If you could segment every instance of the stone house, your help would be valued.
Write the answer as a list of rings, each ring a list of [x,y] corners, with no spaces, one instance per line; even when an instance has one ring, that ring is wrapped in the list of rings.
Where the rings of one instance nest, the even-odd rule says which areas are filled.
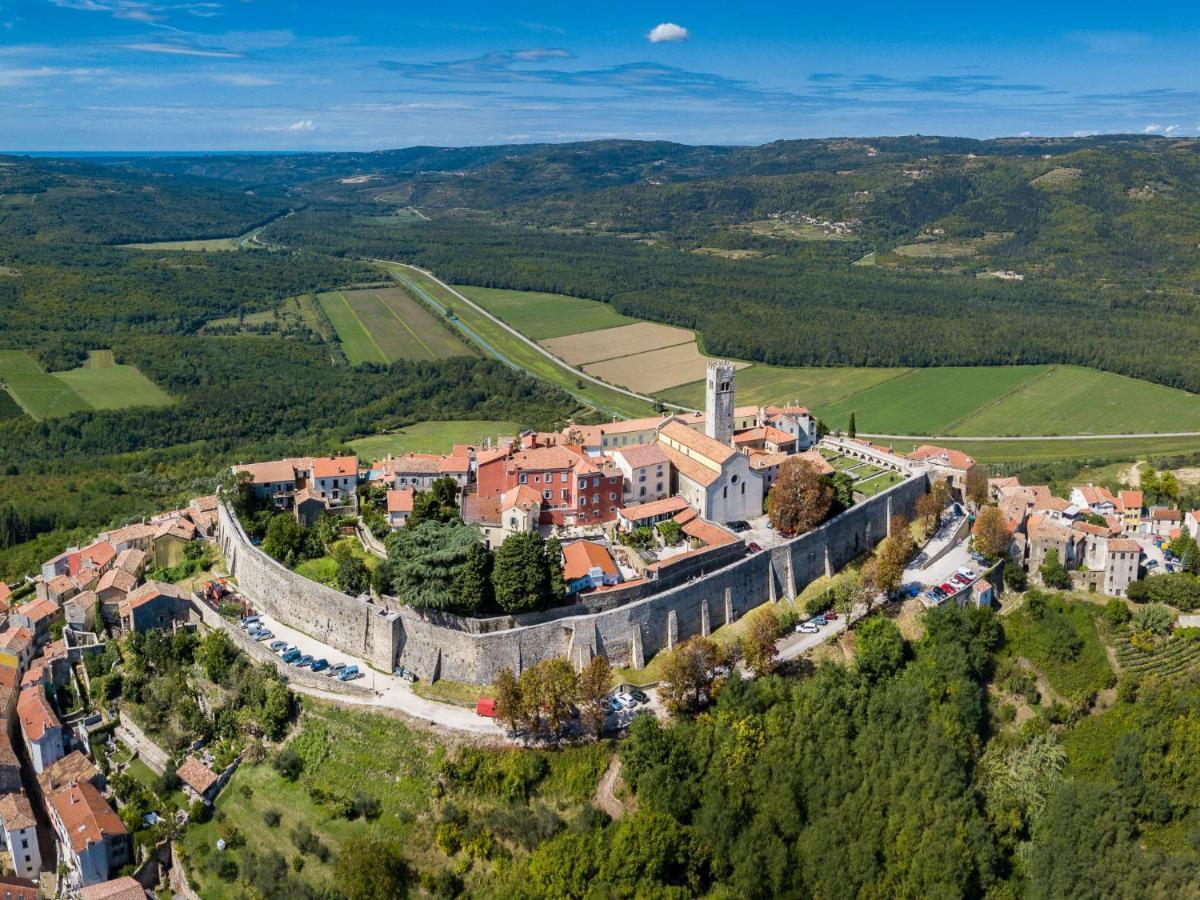
[[[386,510],[389,526],[393,529],[403,528],[412,512],[415,494],[412,488],[407,489],[389,490],[386,495]]]
[[[22,690],[16,704],[22,734],[29,752],[30,761],[36,773],[40,773],[53,763],[64,756],[64,730],[41,686],[34,686]]]
[[[186,618],[188,605],[185,593],[176,586],[152,580],[131,592],[122,603],[121,612],[122,626],[128,631],[139,631],[168,628],[177,621]]]
[[[5,842],[15,874],[21,878],[36,879],[41,875],[42,864],[37,836],[37,823],[31,805],[23,790],[0,796],[0,819],[3,828]]]
[[[62,611],[66,625],[74,630],[81,631],[94,631],[96,623],[97,609],[99,605],[98,595],[93,591],[87,591],[65,602]]]
[[[671,477],[670,464],[664,451],[656,444],[640,444],[611,451],[610,457],[623,474],[623,502],[628,503],[643,503],[663,498],[669,493]]]
[[[11,625],[0,633],[0,666],[10,666],[16,669],[19,676],[24,673],[33,657],[34,649],[34,637],[32,631],[26,628]]]
[[[701,517],[717,522],[743,520],[761,515],[763,500],[763,482],[751,468],[748,457],[715,439],[673,421],[660,430],[657,440],[669,459],[674,475],[674,493],[683,497]]]
[[[124,825],[94,785],[85,781],[70,783],[49,797],[49,812],[59,847],[60,860],[67,865],[69,882],[77,888],[104,882],[133,860],[133,842]]]
[[[579,540],[563,546],[563,577],[569,591],[574,593],[617,584],[621,582],[621,573],[607,547],[602,544],[586,540]]]
[[[31,603],[13,610],[10,615],[10,623],[16,627],[28,629],[34,635],[34,644],[39,647],[48,642],[52,637],[50,625],[64,620],[63,610],[60,605],[48,600],[36,600]]]

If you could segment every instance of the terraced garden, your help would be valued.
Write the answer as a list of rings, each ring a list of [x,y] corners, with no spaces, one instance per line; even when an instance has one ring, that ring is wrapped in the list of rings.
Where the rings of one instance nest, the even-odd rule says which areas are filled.
[[[1175,636],[1159,645],[1152,651],[1143,650],[1130,643],[1131,631],[1126,627],[1112,632],[1115,653],[1122,672],[1142,677],[1154,675],[1164,678],[1182,677],[1200,669],[1200,642]]]

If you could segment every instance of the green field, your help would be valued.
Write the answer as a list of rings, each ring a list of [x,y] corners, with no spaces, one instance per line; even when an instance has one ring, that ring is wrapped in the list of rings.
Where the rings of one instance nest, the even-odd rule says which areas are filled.
[[[470,354],[468,348],[427,310],[402,289],[341,291],[319,294],[318,299],[336,330],[348,359],[353,364],[368,362],[393,362],[401,359],[430,360]]]
[[[738,372],[736,378],[737,399],[738,405],[785,404],[794,401],[801,405],[813,408],[832,403],[880,384],[910,371],[905,369],[832,367],[828,368],[791,368],[755,364]],[[662,392],[658,395],[662,400],[700,409],[704,403],[704,381],[697,381]]]
[[[1102,434],[1200,431],[1200,397],[1186,392],[1115,374],[1071,366],[1056,366],[1044,377],[1030,380],[995,404],[983,408],[959,422],[949,433],[967,435],[1044,434]]]
[[[413,452],[448,453],[455,443],[477,444],[486,437],[493,440],[502,435],[516,435],[521,427],[514,422],[482,420],[465,420],[461,421],[435,421],[419,422],[395,432],[356,439],[348,443],[359,457],[367,461],[383,458],[389,454],[396,455]]]
[[[1092,460],[1125,461],[1196,453],[1200,453],[1200,437],[1152,437],[1069,440],[986,441],[940,438],[937,444],[966,452],[980,462],[993,464],[1046,462],[1060,460]],[[907,452],[924,441],[920,439],[886,440],[886,444],[899,452]]]
[[[370,362],[384,363],[388,361],[383,352],[359,319],[341,291],[317,294],[317,300],[336,331],[343,350],[349,362],[353,365]]]
[[[82,368],[47,374],[28,353],[11,351],[0,351],[0,379],[15,402],[31,417],[38,420],[60,417],[78,412],[119,409],[141,406],[165,406],[175,401],[134,367],[114,364],[111,350],[93,351]],[[0,402],[0,418],[5,418],[6,403]]]
[[[571,394],[583,405],[605,413],[629,417],[646,416],[653,413],[651,405],[578,378],[566,368],[518,339],[486,316],[467,306],[447,290],[420,272],[400,264],[380,263],[381,267],[405,283],[427,293],[434,302],[453,309],[468,341],[479,345],[487,355],[498,358],[515,368],[554,384]]]
[[[36,361],[24,351],[0,351],[0,379],[12,397],[28,415],[38,420],[87,411],[91,408],[65,381],[43,371]]]
[[[541,340],[635,323],[639,320],[618,314],[609,304],[559,294],[486,288],[456,285],[455,288],[499,318],[535,340]]]
[[[146,406],[157,407],[167,406],[174,402],[171,397],[133,366],[115,364],[104,368],[85,367],[58,373],[54,375],[68,386],[93,410],[107,410]]]
[[[1040,366],[1014,366],[1010,367],[956,367],[917,369],[829,405],[813,404],[815,413],[832,429],[846,429],[851,412],[855,414],[858,432],[906,434],[944,434],[960,420],[1029,380],[1045,373],[1048,368]]]

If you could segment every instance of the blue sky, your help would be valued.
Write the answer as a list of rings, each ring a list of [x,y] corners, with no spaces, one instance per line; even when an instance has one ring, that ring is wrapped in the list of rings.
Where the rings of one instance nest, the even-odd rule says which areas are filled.
[[[613,136],[698,143],[755,144],[782,138],[920,133],[977,136],[1145,131],[1178,136],[1200,136],[1200,5],[1167,3],[874,3],[434,3],[308,0],[0,0],[0,148],[11,150],[309,150],[581,140]]]

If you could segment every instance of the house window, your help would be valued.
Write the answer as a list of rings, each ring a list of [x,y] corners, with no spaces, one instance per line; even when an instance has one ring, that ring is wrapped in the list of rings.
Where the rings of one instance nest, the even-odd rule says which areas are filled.
[[[524,472],[519,475],[519,484],[527,484],[527,476]]]
[[[580,506],[586,506],[588,502],[587,496],[580,496]]]
[[[562,472],[560,476],[561,482],[565,484],[568,480],[568,472]]]
[[[646,489],[643,485],[640,489],[639,497],[640,496],[645,496],[646,494]]]
[[[600,481],[599,477],[595,477],[593,480],[593,487],[598,487],[600,483]]]
[[[518,521],[515,516],[510,519],[510,528],[514,531],[517,527]]]
[[[639,482],[645,482],[646,480],[646,476],[645,472],[641,472],[639,476]]]
[[[569,489],[561,489],[561,496],[563,500],[569,500]]]
[[[544,476],[544,479],[546,483],[550,483],[552,480],[552,473],[547,472]]]
[[[722,496],[724,498],[722,499],[727,498],[728,492],[728,486],[724,486],[723,488],[723,492]]]
[[[662,482],[659,482],[656,487],[657,492],[662,492],[663,488],[663,486]]]
[[[593,495],[592,500],[593,504],[600,504],[600,495],[597,493]]]
[[[611,501],[616,499],[616,493],[614,492],[609,492],[609,500]]]
[[[586,489],[587,485],[586,479],[580,479],[579,484],[579,489],[582,490]]]
[[[551,499],[552,491],[550,490],[543,490],[543,498],[548,501]]]

